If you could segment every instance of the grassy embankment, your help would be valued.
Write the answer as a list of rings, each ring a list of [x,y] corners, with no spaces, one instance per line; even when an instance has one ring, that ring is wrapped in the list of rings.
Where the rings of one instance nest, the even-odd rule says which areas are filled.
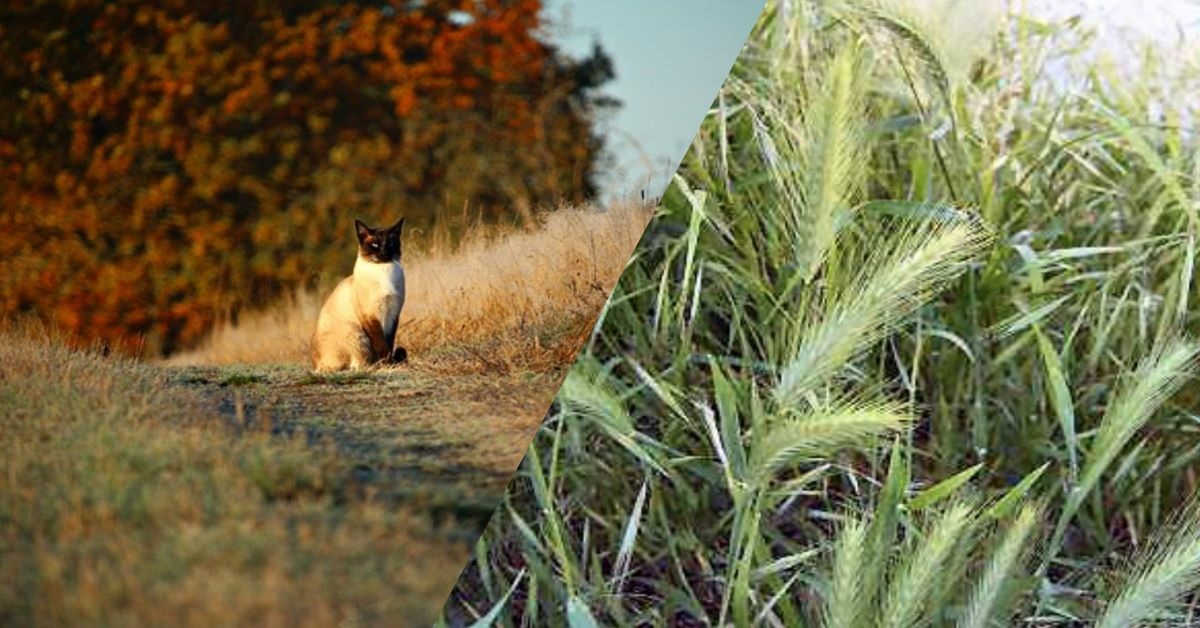
[[[36,327],[6,330],[0,340],[0,600],[0,623],[19,625],[428,625],[465,560],[468,547],[498,499],[574,352],[587,331],[648,218],[646,209],[627,204],[606,212],[566,210],[550,214],[537,231],[479,233],[454,250],[411,246],[406,255],[410,292],[401,333],[413,359],[406,366],[318,377],[308,373],[307,346],[320,296],[307,292],[219,329],[203,347],[160,366],[69,349]]]
[[[1195,624],[1200,600],[1200,510],[1194,504],[1200,460],[1200,343],[1196,250],[1200,227],[1200,146],[1196,129],[1200,65],[1151,45],[1131,73],[1090,61],[1082,25],[1054,25],[994,15],[999,3],[770,2],[614,296],[600,326],[571,372],[446,610],[452,624],[481,618],[493,625],[725,625],[926,626]]]

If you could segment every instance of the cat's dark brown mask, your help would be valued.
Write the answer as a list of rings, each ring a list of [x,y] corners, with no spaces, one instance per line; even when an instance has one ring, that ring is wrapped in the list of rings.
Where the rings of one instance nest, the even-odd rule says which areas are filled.
[[[374,263],[387,263],[399,261],[401,257],[401,244],[400,239],[404,218],[401,218],[397,223],[390,227],[382,228],[371,228],[358,219],[355,223],[359,245],[359,256],[366,261]]]

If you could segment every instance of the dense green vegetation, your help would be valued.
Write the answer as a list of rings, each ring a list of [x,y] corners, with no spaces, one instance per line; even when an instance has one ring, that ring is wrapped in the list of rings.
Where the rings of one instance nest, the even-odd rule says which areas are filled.
[[[1200,513],[1193,504],[1198,454],[1196,237],[1200,222],[1200,160],[1195,132],[1197,69],[1147,51],[1136,75],[1096,63],[1073,75],[1051,68],[1087,58],[1085,27],[997,16],[989,23],[987,2],[943,3],[927,14],[897,3],[865,1],[846,3],[771,2],[757,26],[585,349],[445,609],[446,621],[504,625],[660,625],[991,626],[1033,619],[1041,625],[1194,623],[1200,579]]]

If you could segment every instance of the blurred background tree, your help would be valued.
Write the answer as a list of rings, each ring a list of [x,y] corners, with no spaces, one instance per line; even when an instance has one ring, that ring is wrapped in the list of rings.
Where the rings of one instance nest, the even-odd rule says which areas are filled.
[[[0,232],[0,316],[33,312],[72,333],[79,342],[101,341],[117,350],[164,354],[195,342],[221,317],[312,282],[350,271],[354,217],[381,224],[404,214],[411,233],[475,221],[526,220],[536,209],[583,202],[592,197],[604,147],[593,122],[615,103],[598,92],[615,75],[610,59],[598,45],[588,59],[571,59],[544,35],[540,0],[435,0],[369,4],[326,0],[221,0],[199,3],[170,0],[153,3],[58,0],[8,3],[0,14]]]

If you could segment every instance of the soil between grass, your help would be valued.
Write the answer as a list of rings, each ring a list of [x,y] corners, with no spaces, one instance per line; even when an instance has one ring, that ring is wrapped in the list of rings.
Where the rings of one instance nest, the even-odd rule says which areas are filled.
[[[171,383],[201,393],[234,431],[265,431],[287,437],[303,432],[310,444],[331,443],[352,468],[356,489],[372,497],[429,512],[437,521],[448,523],[454,539],[473,543],[498,503],[558,387],[562,373],[442,374],[417,364],[319,376],[300,365],[254,365],[206,367],[164,367]]]

